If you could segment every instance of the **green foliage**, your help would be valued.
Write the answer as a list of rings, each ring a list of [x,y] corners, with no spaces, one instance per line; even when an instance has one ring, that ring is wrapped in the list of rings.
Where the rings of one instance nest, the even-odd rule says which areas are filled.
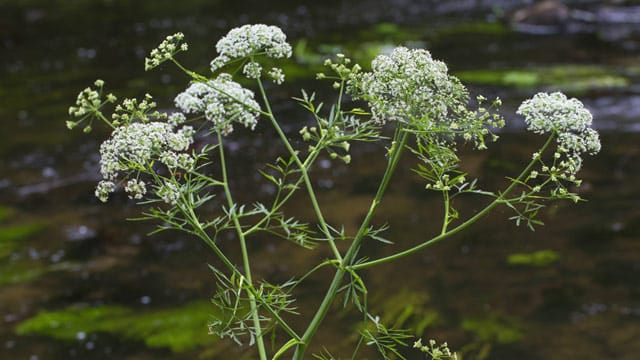
[[[383,359],[387,360],[396,358],[405,359],[401,352],[401,347],[408,347],[408,340],[413,337],[405,330],[397,329],[383,325],[378,317],[375,317],[368,315],[369,322],[367,322],[367,326],[360,332],[366,345],[375,347],[376,349]]]
[[[181,308],[170,309],[138,311],[120,306],[101,306],[95,307],[77,306],[58,311],[44,311],[20,323],[16,328],[16,333],[20,335],[39,335],[67,341],[76,340],[80,334],[98,333],[102,332],[143,342],[148,346],[154,348],[166,347],[175,352],[190,350],[202,345],[209,344],[214,341],[207,331],[207,316],[212,310],[211,304],[204,302],[193,302]]]
[[[510,254],[507,258],[507,263],[511,265],[519,265],[541,267],[547,266],[557,261],[561,258],[560,254],[555,251],[551,250],[542,250],[529,253],[518,253]]]

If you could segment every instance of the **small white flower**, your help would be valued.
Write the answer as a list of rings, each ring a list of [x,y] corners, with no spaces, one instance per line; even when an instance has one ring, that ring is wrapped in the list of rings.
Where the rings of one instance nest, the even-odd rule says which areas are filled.
[[[274,83],[278,84],[278,85],[282,84],[285,80],[285,76],[282,70],[282,69],[274,67],[268,73],[269,77],[270,76]]]
[[[115,190],[115,184],[111,181],[101,180],[98,184],[95,191],[95,196],[102,202],[107,202],[110,193],[114,192]]]
[[[168,116],[167,122],[173,126],[177,126],[182,124],[186,122],[186,118],[184,114],[180,112],[175,112]]]
[[[128,181],[126,185],[125,190],[128,194],[129,199],[142,199],[142,198],[146,193],[146,185],[143,181],[135,179],[132,179]]]
[[[262,67],[256,62],[251,61],[246,64],[243,68],[243,73],[247,78],[254,79],[258,79],[261,77],[262,71]]]

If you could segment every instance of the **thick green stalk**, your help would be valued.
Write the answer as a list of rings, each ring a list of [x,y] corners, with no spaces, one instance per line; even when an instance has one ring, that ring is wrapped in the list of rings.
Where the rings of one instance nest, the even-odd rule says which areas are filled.
[[[297,152],[293,148],[286,136],[282,130],[273,114],[265,91],[261,81],[258,80],[258,85],[267,109],[267,115],[276,131],[283,142],[287,150],[293,158],[301,172],[308,194],[321,229],[327,240],[336,259],[342,262],[342,256],[337,248],[335,244],[335,240],[331,233],[321,210],[308,174],[307,168],[300,159]]]
[[[259,315],[257,309],[257,305],[254,293],[250,292],[248,294],[254,329],[256,333],[256,344],[258,348],[259,354],[261,360],[266,360],[267,358]],[[253,287],[250,264],[247,250],[245,237],[238,219],[236,215],[232,215],[234,226],[240,242],[243,264],[245,273],[244,275],[249,286]],[[218,138],[222,177],[224,185],[223,185],[228,205],[230,210],[233,208],[234,204],[228,183],[228,178],[226,168],[224,149],[222,139],[222,135],[218,132]]]
[[[453,229],[442,233],[425,242],[406,250],[383,258],[354,265],[350,268],[357,270],[363,269],[399,259],[417,252],[426,248],[455,234],[465,229],[483,217],[499,204],[504,203],[506,197],[520,182],[531,170],[538,160],[534,157],[525,168],[500,195],[483,209],[467,220]],[[550,144],[556,134],[551,134],[541,149],[539,154],[542,154]]]
[[[355,257],[361,242],[367,232],[372,217],[380,203],[401,156],[403,152],[408,135],[409,134],[397,128],[394,139],[399,141],[393,141],[389,156],[390,156],[386,169],[375,196],[365,217],[344,258],[340,266],[336,272],[322,302],[316,312],[312,320],[303,335],[301,343],[297,346],[293,359],[300,360],[303,358],[306,348],[317,331],[321,323],[325,317],[335,297],[344,277],[348,272],[345,268]]]

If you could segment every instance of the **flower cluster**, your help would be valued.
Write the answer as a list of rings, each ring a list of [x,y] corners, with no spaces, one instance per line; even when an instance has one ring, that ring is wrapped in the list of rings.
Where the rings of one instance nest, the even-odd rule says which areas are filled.
[[[233,60],[245,58],[254,55],[265,55],[272,58],[281,58],[290,57],[292,53],[292,49],[286,40],[286,36],[281,29],[275,26],[269,26],[262,24],[256,24],[254,25],[245,25],[241,27],[232,29],[229,33],[220,39],[216,45],[216,49],[219,55],[211,61],[211,70],[214,72]]]
[[[538,93],[534,97],[523,102],[517,110],[517,114],[523,115],[527,124],[527,129],[535,133],[541,134],[553,132],[557,135],[557,149],[554,155],[554,164],[550,166],[544,166],[542,170],[549,173],[554,181],[556,176],[573,181],[575,175],[580,169],[582,162],[582,154],[594,155],[600,151],[601,146],[598,132],[591,128],[592,116],[580,101],[574,98],[569,99],[563,94],[559,92],[552,93]]]
[[[79,93],[76,100],[75,106],[71,106],[68,111],[70,116],[80,119],[76,121],[67,120],[66,125],[68,129],[72,129],[88,118],[95,116],[100,112],[100,108],[106,103],[113,103],[118,99],[112,94],[108,94],[105,101],[101,96],[104,84],[103,80],[98,79],[93,83],[97,88],[97,90],[88,87]],[[84,128],[85,133],[91,131],[91,123]]]
[[[447,66],[442,62],[433,59],[428,51],[421,49],[409,49],[402,47],[397,47],[390,55],[379,55],[372,62],[372,71],[361,73],[353,78],[351,90],[353,94],[368,101],[371,107],[373,120],[382,123],[389,121],[408,122],[415,120],[424,119],[434,121],[446,117],[450,108],[462,102],[466,103],[468,98],[466,90],[456,78],[449,76]]]
[[[325,79],[327,78],[345,81],[349,80],[355,77],[355,75],[361,71],[361,68],[359,64],[354,64],[350,66],[352,60],[344,55],[345,54],[338,53],[334,62],[331,58],[324,60],[324,65],[330,68],[335,75],[335,76],[328,75],[324,73],[317,73],[316,76],[317,79]],[[340,88],[340,83],[334,83],[334,88]]]
[[[188,44],[182,42],[184,38],[184,34],[180,32],[167,36],[165,40],[160,43],[157,48],[153,49],[150,53],[149,57],[145,59],[145,72],[158,66],[165,61],[173,58],[174,55],[179,52],[188,50]]]
[[[236,122],[254,130],[260,110],[259,104],[254,99],[254,93],[231,80],[231,75],[223,73],[213,80],[206,82],[194,82],[183,92],[177,95],[174,101],[177,108],[188,114],[204,114],[206,119],[214,123],[214,128],[227,135],[233,131],[232,122]]]
[[[170,124],[162,122],[152,122],[144,123],[136,122],[128,125],[117,127],[109,138],[100,147],[102,180],[96,188],[96,196],[103,202],[107,201],[109,193],[115,191],[115,183],[120,173],[129,171],[138,172],[148,170],[156,161],[165,164],[169,169],[178,167],[188,170],[192,168],[194,161],[192,157],[185,153],[193,142],[194,129],[189,126],[185,126],[179,129]],[[130,198],[140,199],[146,192],[145,183],[136,179],[128,180],[125,190],[129,193]]]
[[[440,345],[437,345],[436,340],[430,339],[428,345],[423,345],[421,339],[419,339],[413,344],[413,348],[418,349],[422,352],[426,354],[433,360],[458,360],[457,354],[451,352],[446,342]]]
[[[534,97],[523,102],[517,110],[517,114],[524,116],[529,130],[538,134],[542,134],[554,131],[559,133],[570,132],[579,133],[585,131],[592,123],[592,115],[578,99],[573,98],[569,99],[563,93],[557,92],[552,93],[538,93]]]
[[[461,135],[467,140],[474,141],[479,148],[484,148],[484,136],[489,134],[488,126],[501,126],[500,116],[492,116],[482,111],[471,111],[467,109],[469,98],[467,90],[458,79],[448,74],[447,64],[433,59],[428,51],[421,49],[409,49],[399,46],[388,55],[379,55],[372,61],[372,72],[356,72],[349,81],[348,90],[354,97],[366,100],[371,108],[372,120],[381,124],[390,121],[402,123],[408,128],[433,136],[451,137]]]

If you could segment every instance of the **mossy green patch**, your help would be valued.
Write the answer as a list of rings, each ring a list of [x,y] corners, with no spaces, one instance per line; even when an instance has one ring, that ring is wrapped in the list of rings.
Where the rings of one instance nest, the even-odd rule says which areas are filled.
[[[212,343],[216,340],[208,334],[207,325],[208,314],[212,312],[212,305],[206,302],[193,302],[183,307],[172,309],[137,311],[129,308],[116,306],[80,307],[72,307],[59,311],[44,311],[16,326],[16,333],[20,335],[36,335],[45,336],[61,340],[74,340],[81,334],[103,332],[133,340],[142,341],[149,347],[154,348],[167,347],[176,352],[193,349],[199,346]]]
[[[133,315],[133,311],[125,307],[109,306],[101,306],[99,307],[73,307],[60,311],[44,311],[33,317],[19,324],[16,328],[16,333],[20,335],[25,335],[34,334],[62,340],[69,340],[76,339],[79,334],[85,334],[95,332],[114,332],[120,329],[124,324],[123,320]]]
[[[39,223],[30,223],[26,224],[5,226],[0,226],[0,259],[10,255],[14,251],[16,250],[19,245],[20,241],[25,239],[34,234],[40,231],[44,228],[44,225]]]
[[[539,85],[541,81],[540,74],[532,71],[518,70],[476,70],[472,71],[465,71],[456,73],[457,77],[466,82],[491,85],[497,85],[519,87],[533,87]]]
[[[503,317],[493,316],[482,318],[465,319],[462,324],[462,328],[475,334],[480,340],[488,342],[496,342],[502,344],[506,344],[515,342],[521,339],[523,335],[520,324],[518,324],[515,320]]]
[[[4,221],[12,216],[15,212],[15,210],[11,208],[2,206],[0,206],[0,222]]]
[[[43,225],[38,223],[34,223],[30,224],[23,224],[19,225],[7,226],[0,227],[0,243],[14,241],[23,239],[36,233],[43,229]]]
[[[598,66],[586,65],[555,65],[557,66],[542,67],[527,69],[508,69],[459,71],[455,75],[465,82],[487,85],[496,85],[520,88],[533,88],[542,87],[570,92],[582,92],[597,89],[623,87],[628,86],[630,81],[625,75],[613,69]]]
[[[559,260],[561,255],[552,250],[542,250],[529,253],[516,253],[512,254],[507,257],[507,263],[511,265],[521,265],[542,267],[543,266],[547,266]]]

